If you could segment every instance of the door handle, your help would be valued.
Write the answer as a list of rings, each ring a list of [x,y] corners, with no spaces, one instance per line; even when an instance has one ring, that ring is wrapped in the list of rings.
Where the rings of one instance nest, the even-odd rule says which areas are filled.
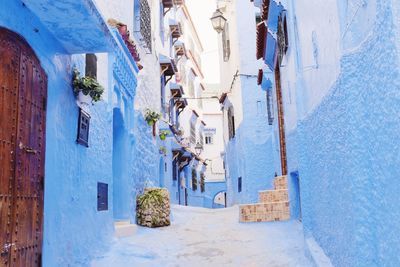
[[[22,151],[23,149],[26,153],[33,154],[37,154],[38,151],[30,147],[26,146],[24,146],[22,142],[19,143],[19,147]]]

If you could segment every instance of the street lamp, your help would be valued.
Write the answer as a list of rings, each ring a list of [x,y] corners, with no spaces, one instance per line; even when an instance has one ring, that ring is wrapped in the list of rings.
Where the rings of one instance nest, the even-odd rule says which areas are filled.
[[[198,141],[195,147],[195,151],[197,156],[199,156],[201,153],[203,149],[203,145],[200,143]]]
[[[213,14],[211,18],[210,19],[212,23],[213,28],[218,32],[216,33],[220,33],[224,30],[227,19],[224,17],[222,12],[218,9],[213,13]]]

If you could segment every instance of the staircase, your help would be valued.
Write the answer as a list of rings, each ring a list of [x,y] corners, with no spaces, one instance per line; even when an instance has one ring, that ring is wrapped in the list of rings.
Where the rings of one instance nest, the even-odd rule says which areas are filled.
[[[240,222],[258,222],[277,221],[290,220],[290,213],[288,192],[287,181],[287,176],[279,176],[274,178],[274,190],[259,191],[259,203],[251,204],[247,204],[239,205],[240,215]]]

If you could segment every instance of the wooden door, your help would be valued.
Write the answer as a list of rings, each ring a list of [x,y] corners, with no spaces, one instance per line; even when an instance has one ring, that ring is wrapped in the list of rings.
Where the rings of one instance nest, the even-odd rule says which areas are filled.
[[[275,68],[275,72],[276,94],[277,100],[278,122],[279,131],[280,147],[281,169],[282,175],[287,175],[287,160],[286,147],[285,126],[284,118],[283,101],[282,96],[281,83],[280,70],[279,63],[277,63]]]
[[[25,40],[14,33],[0,27],[0,167],[0,225],[1,229],[0,240],[0,266],[27,267],[41,265],[44,179],[45,140],[45,113],[47,94],[47,79],[39,61],[30,47]]]

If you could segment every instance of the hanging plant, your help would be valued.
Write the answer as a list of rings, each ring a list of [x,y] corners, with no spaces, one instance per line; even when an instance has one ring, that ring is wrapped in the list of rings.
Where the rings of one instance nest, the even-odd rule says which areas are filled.
[[[162,130],[160,131],[159,132],[159,136],[161,140],[165,140],[166,138],[170,133],[170,131],[166,130]]]
[[[146,109],[145,118],[145,119],[149,126],[153,126],[161,117],[162,116],[158,113],[149,109]]]
[[[81,77],[79,71],[76,69],[74,69],[73,74],[73,84],[74,92],[78,97],[79,98],[84,97],[88,97],[90,98],[90,102],[97,102],[101,100],[101,97],[104,91],[104,89],[98,82],[95,78],[87,76]]]

